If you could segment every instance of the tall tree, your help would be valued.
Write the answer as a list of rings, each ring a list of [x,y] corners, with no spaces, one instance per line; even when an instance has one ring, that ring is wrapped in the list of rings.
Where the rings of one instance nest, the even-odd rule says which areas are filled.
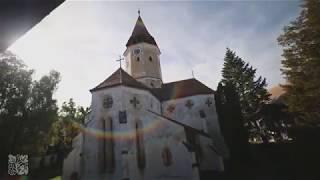
[[[278,42],[283,48],[283,57],[282,64],[283,66],[282,71],[288,83],[282,86],[286,89],[286,100],[289,107],[289,111],[293,113],[297,117],[296,119],[298,123],[307,124],[320,124],[320,46],[320,0],[305,0],[302,6],[302,10],[299,16],[287,26],[284,27],[284,33],[278,37]]]
[[[269,101],[269,97],[270,95],[266,89],[267,84],[266,83],[266,79],[261,77],[256,78],[256,69],[255,69],[239,57],[234,52],[227,48],[226,54],[224,60],[224,66],[222,70],[222,78],[221,82],[224,87],[229,84],[233,86],[235,90],[238,95],[242,114],[245,124],[251,129],[255,129],[252,127],[256,126],[257,114],[259,110],[265,103]]]
[[[217,90],[215,94],[215,98],[216,106],[220,122],[221,130],[230,152],[230,158],[225,160],[226,170],[228,179],[233,179],[237,177],[242,177],[248,179],[249,174],[248,169],[250,158],[249,154],[248,137],[248,132],[244,125],[243,119],[240,106],[239,97],[234,86],[230,83],[223,84],[219,83]]]
[[[85,119],[86,117],[90,112],[90,108],[88,107],[76,106],[76,104],[72,98],[70,98],[68,102],[63,102],[61,109],[59,113],[60,118],[65,120],[67,119],[75,122],[80,124],[84,124]]]
[[[63,102],[62,106],[59,112],[59,117],[58,121],[54,122],[51,128],[50,135],[52,144],[62,146],[61,148],[66,151],[68,152],[72,147],[72,141],[79,133],[81,129],[81,127],[84,123],[85,119],[90,112],[90,108],[85,108],[81,106],[77,107],[73,99],[69,99],[69,101],[67,102]]]
[[[26,110],[24,106],[26,104],[32,82],[32,78],[31,76],[33,72],[32,70],[28,70],[21,60],[18,60],[16,56],[9,52],[5,52],[0,54],[0,140],[1,144],[0,153],[0,162],[7,162],[7,154],[13,150],[14,142],[17,138],[17,128],[21,126],[22,119],[25,119],[26,114]],[[0,165],[4,165],[2,163]]]
[[[6,166],[8,153],[21,153],[30,155],[42,153],[46,150],[47,142],[48,137],[46,133],[49,129],[52,123],[57,117],[57,109],[56,102],[52,97],[60,78],[59,72],[52,71],[49,75],[43,76],[40,80],[36,81],[32,80],[33,70],[29,70],[19,58],[10,52],[5,52],[0,54],[0,140],[1,144],[0,153],[0,165]],[[0,170],[7,169],[5,168],[0,168]]]

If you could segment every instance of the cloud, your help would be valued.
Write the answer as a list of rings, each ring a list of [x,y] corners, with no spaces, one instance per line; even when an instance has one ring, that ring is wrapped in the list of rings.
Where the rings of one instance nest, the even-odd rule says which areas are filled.
[[[282,27],[295,18],[299,12],[298,3],[289,1],[275,2],[141,2],[112,2],[96,1],[92,2],[78,1],[66,1],[36,26],[9,48],[21,57],[28,66],[36,70],[36,79],[54,69],[61,73],[62,79],[56,94],[59,104],[73,97],[79,105],[89,105],[91,98],[89,90],[105,79],[118,68],[119,64],[115,60],[125,51],[125,45],[131,33],[137,17],[137,9],[141,8],[141,15],[149,31],[155,38],[161,50],[161,64],[164,82],[168,82],[192,77],[192,69],[196,77],[214,90],[221,77],[221,70],[226,47],[233,49],[238,55],[258,69],[258,74],[266,77],[270,85],[275,85],[283,81],[280,72],[281,48],[277,45],[276,38],[281,32]]]

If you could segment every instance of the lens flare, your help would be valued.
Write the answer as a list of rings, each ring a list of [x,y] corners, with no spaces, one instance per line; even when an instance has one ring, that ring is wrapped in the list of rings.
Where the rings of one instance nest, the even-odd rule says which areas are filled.
[[[100,129],[98,129],[87,127],[81,127],[81,131],[85,134],[91,136],[93,136],[99,139],[103,139],[126,140],[132,139],[136,137],[136,132],[134,128],[122,130],[121,129],[116,131],[104,131]],[[143,128],[141,129],[143,133],[143,134],[148,135],[146,134],[151,134],[157,130],[158,130],[164,127],[165,122],[161,119],[159,118],[155,118],[151,121],[149,121],[145,124],[143,124]]]
[[[104,131],[100,129],[92,128],[88,127],[84,127],[79,124],[81,131],[82,132],[87,135],[97,137],[95,138],[102,139],[126,140],[130,139],[135,138],[136,134],[136,132],[134,128],[128,129],[122,129],[115,131]],[[151,134],[154,132],[159,131],[159,129],[164,128],[166,123],[162,118],[158,117],[155,117],[151,120],[146,122],[146,124],[143,124],[142,133],[145,135]],[[183,89],[181,88],[174,87],[172,91],[170,96],[173,101],[170,102],[170,105],[176,106],[176,102],[174,99],[180,98],[183,93]],[[165,117],[170,117],[173,112],[174,111],[171,112],[164,108],[163,112]]]

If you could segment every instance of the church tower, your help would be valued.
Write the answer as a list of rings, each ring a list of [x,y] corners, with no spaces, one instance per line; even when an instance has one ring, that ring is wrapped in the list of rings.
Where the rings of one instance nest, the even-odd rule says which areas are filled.
[[[126,45],[127,48],[123,55],[124,55],[126,64],[126,72],[134,78],[145,85],[150,88],[161,88],[162,84],[162,77],[160,63],[160,55],[161,53],[154,39],[150,34],[145,26],[139,12],[139,16],[137,20],[131,36],[128,41]]]

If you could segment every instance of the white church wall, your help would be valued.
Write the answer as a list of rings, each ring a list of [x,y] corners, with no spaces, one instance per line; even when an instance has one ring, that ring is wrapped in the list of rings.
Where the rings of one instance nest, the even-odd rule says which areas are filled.
[[[160,122],[160,125],[152,132],[154,136],[149,136],[149,138],[145,140],[146,145],[147,155],[147,165],[145,169],[146,173],[145,177],[152,179],[169,179],[175,177],[178,179],[191,179],[192,175],[192,160],[191,153],[187,151],[187,148],[181,142],[185,140],[184,128],[165,119],[154,116],[153,115],[153,119]],[[164,164],[163,154],[166,147],[171,152],[171,162],[169,166]]]
[[[220,128],[217,115],[213,93],[208,95],[198,95],[192,96],[176,99],[170,100],[163,102],[162,106],[164,115],[199,130],[202,130],[210,135],[214,140],[219,138],[219,143],[221,138],[220,133]],[[210,140],[204,137],[200,139],[201,141],[201,147],[203,153],[203,157],[200,166],[200,170],[212,170],[223,171],[222,157],[208,147]],[[203,111],[205,117],[200,117],[200,111]],[[174,106],[174,110],[170,110],[170,106]],[[188,108],[188,100],[190,104]],[[210,103],[207,102],[209,98]]]
[[[192,96],[176,99],[166,101],[162,103],[163,113],[164,115],[172,118],[178,121],[193,127],[197,129],[202,130],[208,133],[212,131],[220,132],[219,124],[215,107],[214,102],[214,94],[210,95],[198,95]],[[200,117],[200,109],[205,113],[205,117],[203,118]],[[188,101],[191,101],[192,105],[189,109],[187,106]],[[211,102],[210,106],[207,105],[206,102],[209,98]],[[173,106],[174,109],[171,113],[169,106]]]
[[[100,130],[99,121],[104,118],[110,117],[114,120],[113,129],[116,133],[114,146],[115,150],[115,171],[112,173],[102,173],[98,171],[99,167],[98,163],[99,143],[100,140],[93,135],[87,134],[85,138],[83,157],[84,159],[84,178],[98,178],[105,177],[108,179],[123,179],[126,174],[132,179],[146,179],[150,180],[167,179],[172,179],[169,177],[177,177],[175,179],[190,179],[192,176],[192,161],[191,154],[181,142],[185,139],[184,128],[171,122],[157,117],[146,110],[149,109],[158,113],[161,113],[161,104],[150,92],[133,88],[120,86],[93,92],[92,103],[92,112],[94,115],[88,124],[88,128]],[[145,154],[145,161],[146,163],[144,168],[139,168],[137,162],[137,146],[135,137],[135,126],[137,121],[142,121],[143,139]],[[168,166],[164,166],[162,154],[164,147],[169,147],[171,154],[172,164]],[[103,100],[105,96],[112,96],[113,104],[110,109],[103,108]],[[126,110],[127,116],[127,123],[120,124],[118,114],[119,110]],[[134,106],[133,102],[134,97],[140,102]],[[124,157],[122,152],[127,152]]]
[[[72,175],[72,174],[76,173],[79,178],[81,171],[80,167],[81,168],[80,164],[82,148],[82,133],[80,133],[73,139],[72,144],[72,150],[65,159],[63,165],[63,172],[62,179],[65,180],[69,180]]]
[[[84,136],[83,141],[82,151],[82,155],[81,170],[82,168],[81,175],[82,179],[86,179],[87,177],[92,178],[94,179],[96,174],[98,174],[98,156],[97,158],[98,144],[99,140],[98,139],[93,133],[89,132],[88,128],[93,129],[94,129],[94,119],[90,119],[90,120],[87,125],[86,130],[83,135]]]
[[[92,112],[87,123],[87,130],[89,131],[84,133],[84,145],[81,149],[83,150],[81,167],[78,167],[73,163],[76,161],[80,163],[78,156],[81,151],[74,151],[69,155],[66,166],[73,167],[64,173],[64,177],[68,177],[73,172],[81,168],[80,174],[83,179],[95,179],[99,178],[114,179],[123,179],[125,175],[133,179],[148,179],[152,180],[165,179],[196,179],[194,168],[192,168],[192,155],[181,142],[186,140],[184,128],[165,119],[160,118],[147,111],[147,109],[151,110],[160,114],[162,110],[164,115],[191,126],[209,133],[214,131],[213,135],[219,133],[219,126],[213,101],[210,107],[206,104],[206,100],[214,95],[199,95],[163,102],[161,111],[161,103],[150,92],[133,88],[120,86],[94,92],[92,98]],[[115,133],[114,149],[115,155],[115,170],[111,173],[101,172],[99,165],[101,158],[99,154],[101,147],[100,145],[103,138],[98,136],[102,131],[100,121],[107,118],[112,118],[113,122],[113,129]],[[206,138],[200,138],[202,149],[203,159],[200,164],[201,170],[223,170],[222,158],[206,146],[211,142]],[[141,120],[143,127],[143,140],[145,152],[145,160],[146,164],[144,168],[139,168],[137,162],[137,147],[135,133],[135,123]],[[168,167],[164,164],[162,155],[165,148],[169,149],[171,153],[172,163]],[[106,96],[112,96],[113,103],[111,108],[103,108],[103,101]],[[123,124],[119,123],[119,111],[125,110],[127,114],[127,123]],[[185,106],[187,100],[191,100],[194,104],[190,109]],[[168,107],[175,103],[175,110],[171,113],[168,112]],[[199,110],[204,110],[206,117],[201,119],[199,116]],[[138,102],[135,108],[133,102],[134,96]],[[123,155],[124,150],[128,153]]]
[[[117,87],[110,88],[98,91],[93,92],[92,97],[92,114],[95,114],[90,118],[92,118],[88,124],[87,130],[88,130],[87,136],[88,136],[84,149],[86,149],[85,156],[87,156],[86,161],[84,164],[86,172],[84,176],[86,178],[91,178],[95,179],[104,176],[109,179],[122,179],[122,165],[123,163],[121,157],[122,146],[124,146],[126,140],[114,140],[115,158],[115,170],[112,174],[107,174],[100,171],[100,167],[99,163],[102,159],[99,159],[99,154],[101,150],[101,143],[103,140],[103,133],[101,125],[101,121],[108,118],[112,118],[113,122],[113,130],[118,133],[115,138],[121,138],[121,131],[125,131],[127,125],[120,125],[118,115],[119,117],[119,111],[126,110],[126,104],[123,100],[126,96],[123,90],[125,88],[117,86]],[[112,97],[112,106],[109,108],[103,108],[103,101],[106,96]]]
[[[136,179],[166,179],[171,176],[175,176],[187,180],[191,175],[185,172],[192,172],[191,165],[191,157],[179,140],[184,139],[184,132],[183,128],[168,121],[155,116],[145,110],[149,109],[158,113],[161,112],[160,102],[148,92],[130,88],[123,89],[125,95],[122,99],[127,99],[126,106],[128,118],[128,123],[127,125],[129,129],[134,129],[135,123],[138,119],[142,121],[144,131],[144,145],[146,160],[146,165],[144,169],[139,169],[137,162],[136,149],[137,145],[135,139],[130,139],[127,143],[130,166],[129,164],[130,179]],[[165,145],[169,147],[172,153],[174,163],[171,166],[165,167],[162,161],[161,152]],[[141,102],[136,108],[129,102],[135,97]]]

